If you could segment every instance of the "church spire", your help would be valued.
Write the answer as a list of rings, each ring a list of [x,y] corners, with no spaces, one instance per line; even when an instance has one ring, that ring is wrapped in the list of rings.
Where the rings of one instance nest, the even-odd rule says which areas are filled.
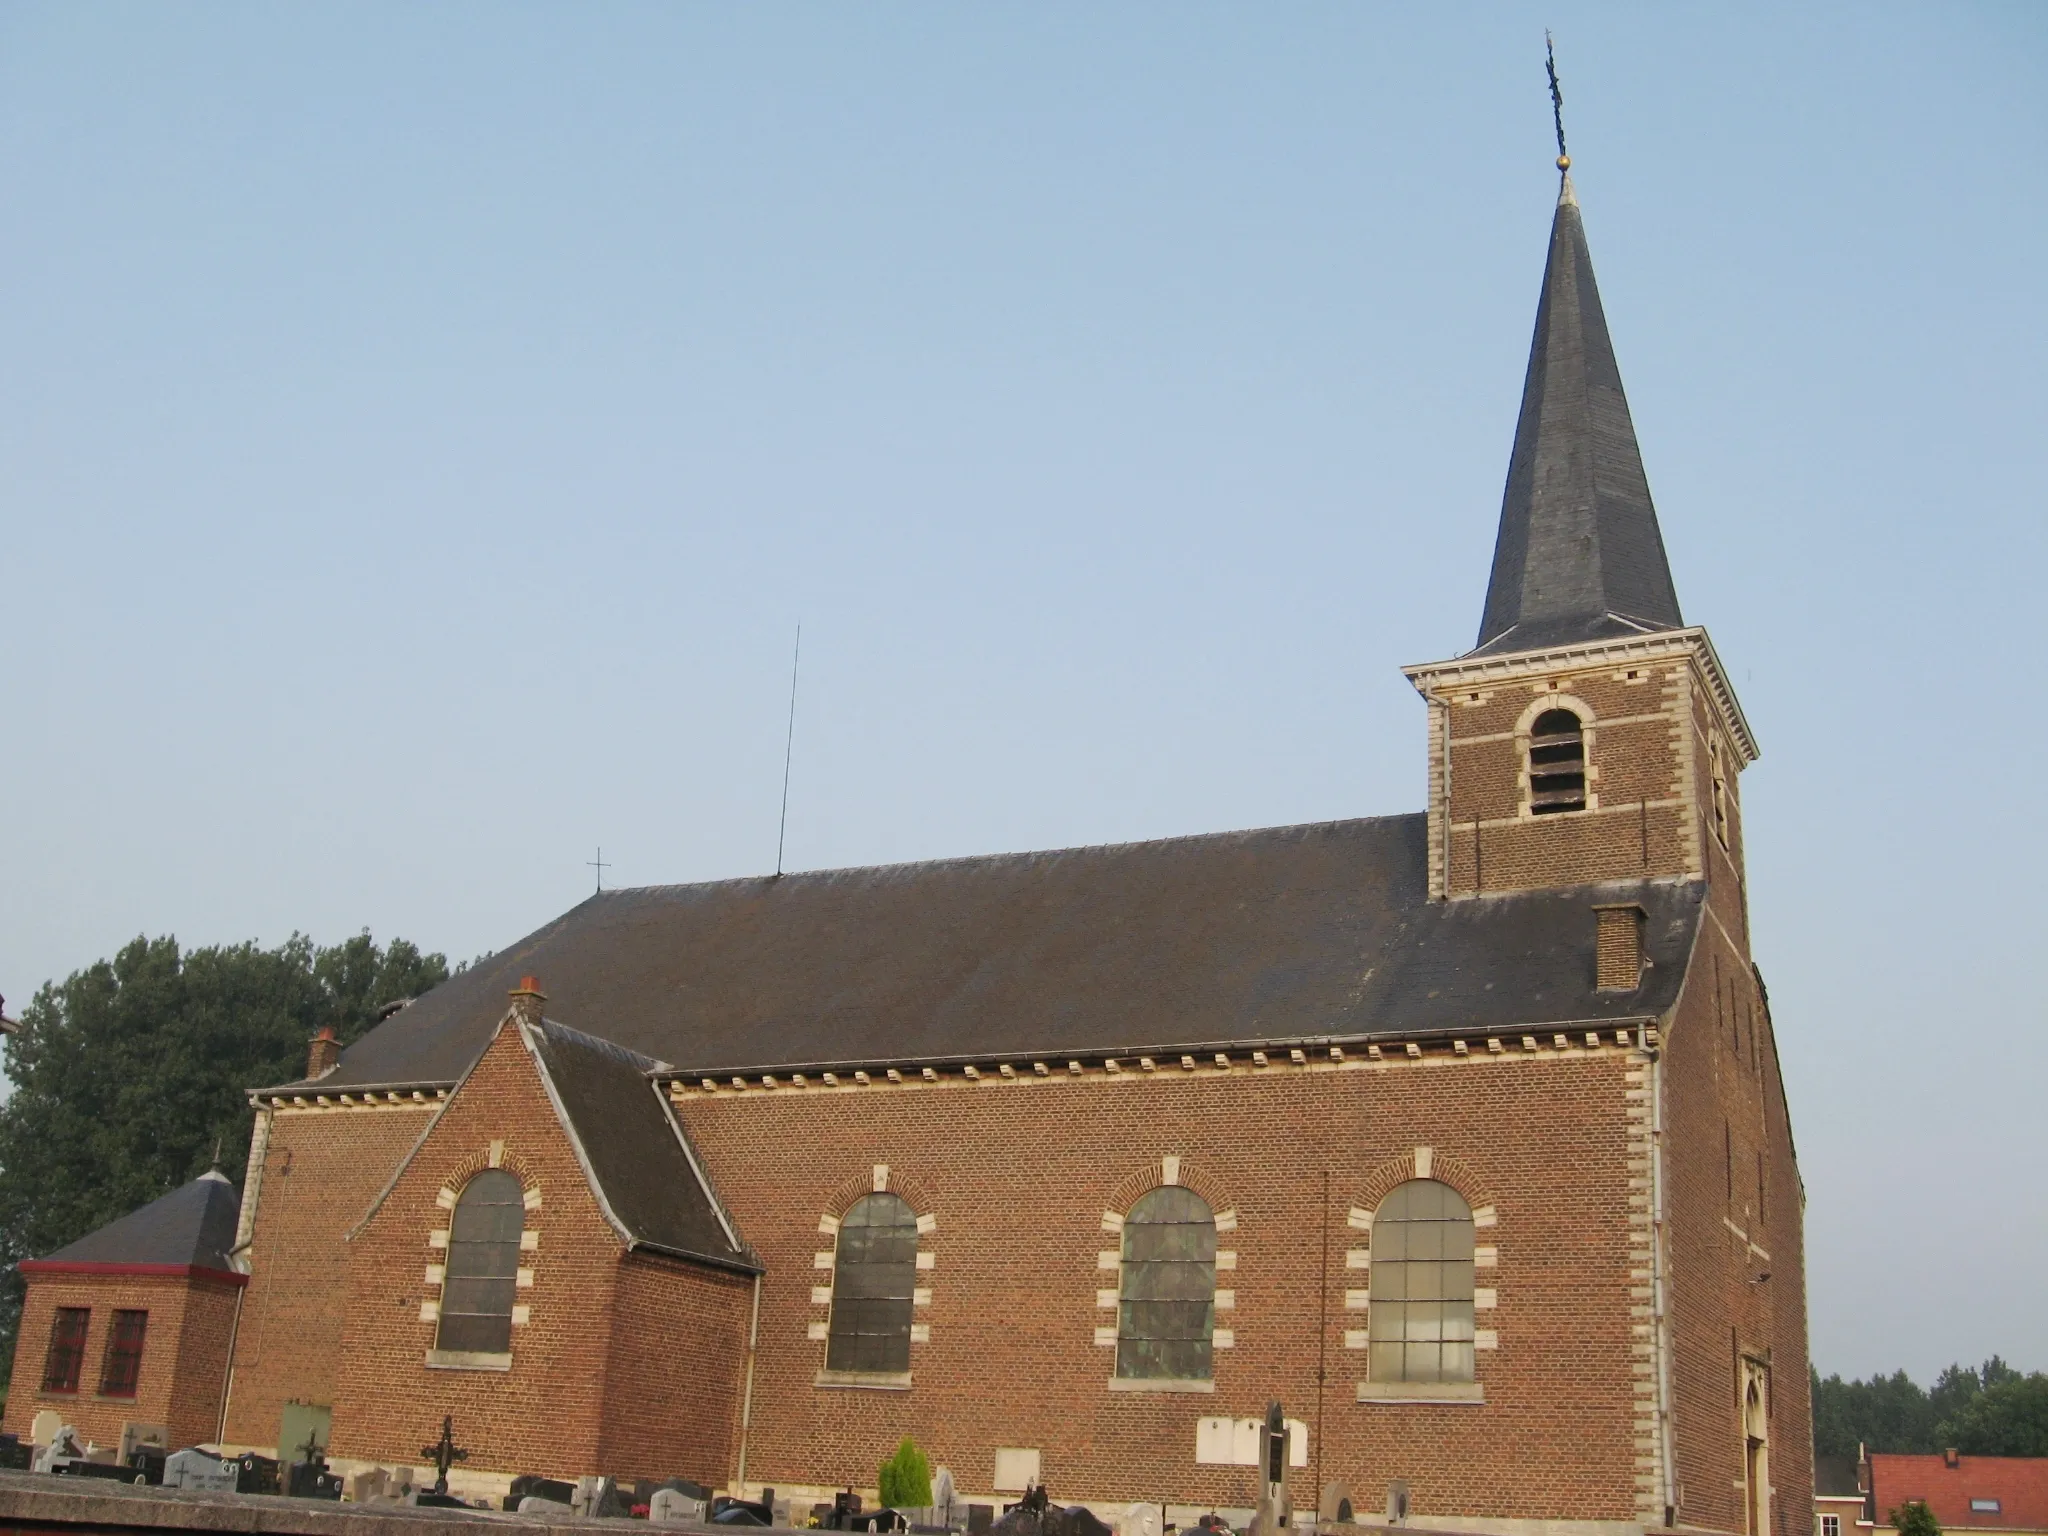
[[[1477,649],[1497,654],[1679,627],[1683,623],[1595,279],[1566,156],[1560,154],[1561,185]]]

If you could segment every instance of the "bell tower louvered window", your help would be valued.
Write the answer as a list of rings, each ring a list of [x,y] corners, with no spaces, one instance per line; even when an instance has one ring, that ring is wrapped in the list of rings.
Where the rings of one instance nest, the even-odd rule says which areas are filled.
[[[1579,716],[1567,709],[1551,709],[1538,716],[1533,725],[1529,746],[1529,775],[1532,815],[1545,815],[1586,809],[1586,761],[1583,728]]]

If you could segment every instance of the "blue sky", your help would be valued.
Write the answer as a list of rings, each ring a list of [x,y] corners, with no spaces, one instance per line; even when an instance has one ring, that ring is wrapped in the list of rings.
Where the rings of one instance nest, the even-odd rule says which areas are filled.
[[[188,942],[402,934],[458,958],[502,946],[582,897],[601,843],[615,884],[701,880],[773,867],[792,628],[806,651],[787,836],[794,869],[1081,843],[1410,810],[1424,803],[1423,710],[1396,668],[1469,648],[1477,624],[1555,188],[1541,34],[1557,31],[1577,186],[1686,616],[1710,627],[1765,750],[1745,779],[1758,955],[1771,986],[1806,1183],[1813,1349],[1822,1370],[1933,1369],[1992,1353],[2048,1369],[2043,997],[2025,956],[2042,950],[2039,631],[2048,455],[2048,11],[2036,6],[1667,6],[98,6],[0,6],[0,991],[14,1001],[143,932]]]

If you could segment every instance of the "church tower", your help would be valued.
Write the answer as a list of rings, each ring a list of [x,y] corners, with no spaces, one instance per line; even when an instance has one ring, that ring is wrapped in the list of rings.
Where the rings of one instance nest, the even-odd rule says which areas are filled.
[[[1757,755],[1756,744],[1704,628],[1684,624],[1591,264],[1581,213],[1567,172],[1561,184],[1482,620],[1475,649],[1453,660],[1403,669],[1429,705],[1429,878],[1432,898],[1446,900],[1620,880],[1681,879],[1723,887],[1742,910],[1742,835],[1737,776]]]

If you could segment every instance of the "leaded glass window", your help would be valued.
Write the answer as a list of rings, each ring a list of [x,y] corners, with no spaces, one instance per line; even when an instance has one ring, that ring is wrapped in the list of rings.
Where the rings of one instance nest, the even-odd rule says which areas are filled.
[[[1434,1180],[1413,1180],[1399,1185],[1382,1200],[1371,1227],[1369,1315],[1369,1376],[1376,1381],[1431,1383],[1469,1383],[1474,1381],[1474,1226],[1470,1206],[1450,1186]]]
[[[1126,1215],[1122,1233],[1116,1375],[1121,1378],[1206,1380],[1212,1378],[1212,1342],[1214,1319],[1216,1238],[1215,1217],[1206,1201],[1182,1186],[1162,1186],[1141,1197]]]
[[[453,1214],[441,1303],[437,1347],[448,1352],[509,1354],[510,1332],[524,1214],[524,1190],[518,1178],[502,1169],[486,1169],[471,1179],[460,1194]]]
[[[837,1238],[826,1369],[834,1371],[901,1374],[910,1370],[909,1351],[918,1236],[915,1214],[906,1201],[893,1193],[876,1193],[857,1200],[840,1222]]]

